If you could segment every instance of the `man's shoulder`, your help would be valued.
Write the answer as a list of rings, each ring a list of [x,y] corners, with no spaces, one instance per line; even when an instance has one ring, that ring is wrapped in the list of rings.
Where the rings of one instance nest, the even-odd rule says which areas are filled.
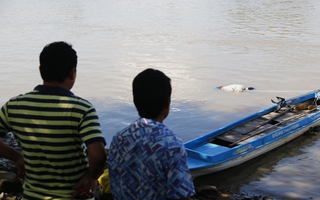
[[[84,104],[92,105],[92,103],[88,100],[82,97],[75,95],[71,93],[70,95],[66,95],[48,94],[42,93],[36,90],[21,94],[20,94],[11,98],[9,101],[23,100],[26,99],[34,99],[45,100],[50,101],[50,100],[54,101],[58,99],[63,100],[67,100]]]
[[[75,101],[80,102],[78,103],[84,104],[88,106],[93,107],[93,105],[89,100],[85,99],[84,98],[79,96],[74,95],[69,98],[73,99]]]

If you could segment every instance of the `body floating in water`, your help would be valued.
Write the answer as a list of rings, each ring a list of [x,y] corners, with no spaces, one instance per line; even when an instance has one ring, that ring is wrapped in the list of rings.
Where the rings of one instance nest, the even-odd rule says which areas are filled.
[[[232,85],[222,86],[216,87],[219,89],[230,92],[243,92],[245,90],[254,90],[254,88],[252,87],[245,87],[244,85],[238,84],[230,84]]]

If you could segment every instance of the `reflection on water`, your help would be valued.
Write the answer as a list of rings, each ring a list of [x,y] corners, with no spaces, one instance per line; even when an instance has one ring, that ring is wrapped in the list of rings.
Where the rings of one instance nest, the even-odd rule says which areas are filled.
[[[234,108],[236,112],[224,112],[223,109],[212,111],[203,109],[201,105],[205,103],[204,101],[193,102],[172,100],[169,116],[163,122],[180,137],[183,143],[205,134],[239,119],[247,115],[259,110],[259,107],[255,105],[245,105]],[[118,99],[109,100],[110,106],[99,99],[92,100],[92,103],[97,106],[103,132],[105,133],[105,137],[108,143],[110,143],[112,135],[134,121],[138,116],[138,114],[131,99],[126,102],[118,103],[110,103],[110,102],[118,101]]]
[[[171,113],[164,123],[185,141],[200,136],[271,105],[270,100],[278,96],[288,98],[317,89],[320,84],[320,28],[318,22],[320,15],[320,0],[261,0],[257,1],[241,0],[174,0],[149,1],[141,0],[111,0],[107,1],[63,0],[50,1],[30,0],[11,1],[3,0],[0,4],[0,43],[1,89],[0,105],[11,97],[28,91],[41,82],[38,70],[38,56],[44,45],[52,41],[63,40],[70,42],[77,51],[79,59],[77,80],[72,92],[93,102],[98,111],[103,131],[108,143],[114,133],[133,121],[138,116],[132,103],[131,84],[133,77],[148,66],[164,71],[172,80],[173,89]],[[238,176],[225,174],[224,186],[241,186],[245,190],[271,194],[286,193],[280,188],[284,188],[288,192],[287,196],[317,196],[311,185],[320,191],[320,184],[312,174],[319,174],[318,155],[320,142],[315,140],[301,152],[292,157],[286,149],[290,144],[270,156],[264,156],[249,165],[251,170],[242,169]],[[221,91],[215,87],[235,83],[253,87],[257,89],[236,94]],[[303,147],[303,139],[295,144]],[[288,188],[284,183],[293,183]],[[236,185],[236,179],[242,181]]]
[[[319,142],[319,136],[312,137],[308,138],[304,137],[299,139],[301,144],[297,144],[294,148],[299,148],[303,152],[296,151],[292,152],[288,152],[286,156],[279,161],[273,168],[272,172],[269,174],[265,174],[261,179],[253,181],[248,185],[242,187],[243,190],[260,192],[266,194],[271,194],[277,197],[284,199],[309,199],[312,197],[317,200],[320,196],[319,187],[320,182],[318,173],[320,169],[319,162],[320,164],[320,158],[319,153],[320,149]],[[300,141],[305,139],[307,141]]]

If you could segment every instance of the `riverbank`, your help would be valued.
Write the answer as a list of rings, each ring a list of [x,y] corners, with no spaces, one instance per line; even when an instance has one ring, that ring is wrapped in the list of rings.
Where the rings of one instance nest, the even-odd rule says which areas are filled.
[[[7,159],[0,158],[0,200],[20,200],[22,195],[23,190],[22,185],[24,180],[17,177],[17,171],[15,167],[13,162]],[[192,196],[192,200],[273,200],[269,197],[264,197],[257,195],[250,196],[244,192],[240,192],[234,191],[229,190],[219,191],[219,189],[212,185],[206,185],[199,182],[195,182],[196,191],[196,195]],[[20,151],[18,144],[14,138],[12,134],[8,134],[7,136],[0,139],[8,145]],[[109,194],[104,194],[102,189],[98,186],[95,195],[96,199],[103,200],[110,200],[112,199]]]
[[[273,200],[269,197],[263,197],[258,195],[250,196],[244,192],[224,191],[219,191],[215,186],[207,185],[197,185],[196,188],[196,195],[192,196],[192,200]],[[0,170],[0,200],[20,200],[22,196],[23,189],[22,188],[22,184],[23,180],[16,178],[16,173],[11,171]],[[96,193],[95,192],[96,199],[103,200],[111,200],[110,195],[104,194],[98,186]]]

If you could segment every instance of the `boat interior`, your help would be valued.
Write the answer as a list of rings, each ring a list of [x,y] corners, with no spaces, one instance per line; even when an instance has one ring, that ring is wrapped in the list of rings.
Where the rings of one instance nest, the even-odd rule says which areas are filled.
[[[214,144],[225,147],[232,148],[247,142],[256,138],[260,137],[276,130],[284,127],[296,121],[305,117],[309,114],[316,111],[318,108],[317,99],[310,99],[310,100],[302,102],[298,105],[294,106],[285,106],[262,115],[243,123],[238,126],[209,139],[208,142]]]

